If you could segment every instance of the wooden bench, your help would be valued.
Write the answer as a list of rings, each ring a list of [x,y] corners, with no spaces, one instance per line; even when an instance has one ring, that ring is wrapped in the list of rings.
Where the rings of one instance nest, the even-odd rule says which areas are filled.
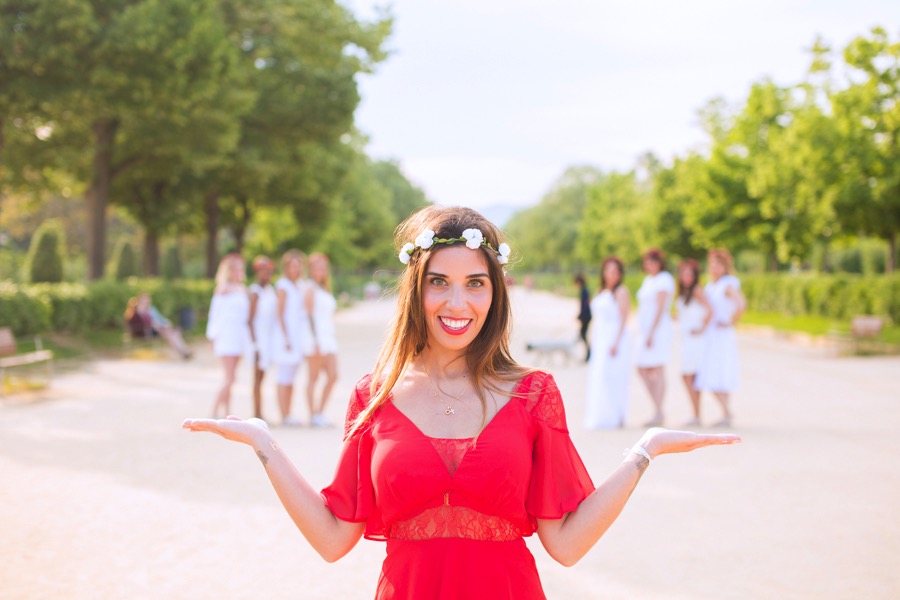
[[[852,318],[851,323],[851,334],[853,338],[865,338],[878,337],[884,325],[884,319],[877,316],[859,315]]]
[[[44,350],[39,336],[35,336],[35,351],[18,354],[15,338],[10,328],[0,328],[0,397],[3,393],[4,371],[9,368],[24,366],[45,362],[47,367],[48,382],[53,373],[52,366],[53,352],[49,350]]]

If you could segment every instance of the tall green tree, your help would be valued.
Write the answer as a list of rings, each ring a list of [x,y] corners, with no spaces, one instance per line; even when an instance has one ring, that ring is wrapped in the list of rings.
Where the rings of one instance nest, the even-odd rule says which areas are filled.
[[[844,49],[843,58],[850,72],[830,93],[831,108],[843,142],[836,148],[842,165],[836,208],[839,218],[846,228],[884,239],[889,246],[887,271],[895,271],[897,256],[897,237],[900,230],[900,41],[892,41],[883,28],[873,28],[868,37],[858,37]]]
[[[625,173],[613,172],[607,174],[589,187],[583,217],[578,227],[577,252],[588,264],[597,264],[609,255],[616,255],[627,263],[636,262],[643,251],[653,242],[651,197],[647,190],[641,186],[634,171]]]
[[[533,270],[569,270],[584,264],[582,256],[577,253],[579,224],[583,218],[590,188],[604,177],[603,172],[593,166],[584,165],[569,167],[556,181],[536,206],[514,213],[505,229],[512,243],[521,268]]]

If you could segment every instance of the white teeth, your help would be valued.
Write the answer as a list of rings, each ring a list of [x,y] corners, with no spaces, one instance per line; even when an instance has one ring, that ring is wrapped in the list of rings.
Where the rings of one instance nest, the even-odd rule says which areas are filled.
[[[444,325],[451,329],[461,329],[468,325],[470,321],[469,319],[451,319],[440,317],[441,320]]]

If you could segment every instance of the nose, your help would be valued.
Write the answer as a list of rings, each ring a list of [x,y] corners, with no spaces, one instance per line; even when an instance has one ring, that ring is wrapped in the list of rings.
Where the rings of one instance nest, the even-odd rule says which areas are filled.
[[[450,288],[447,303],[448,308],[455,309],[459,309],[464,308],[465,304],[463,293],[464,293],[463,287],[459,285],[452,285]]]

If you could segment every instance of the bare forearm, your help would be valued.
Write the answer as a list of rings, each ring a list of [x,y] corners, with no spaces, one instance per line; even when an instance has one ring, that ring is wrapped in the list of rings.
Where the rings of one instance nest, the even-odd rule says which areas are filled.
[[[623,462],[592,494],[581,503],[577,509],[558,522],[543,522],[544,531],[541,539],[545,547],[554,559],[566,566],[571,566],[583,557],[596,543],[619,516],[649,463],[645,457],[631,453]]]
[[[331,562],[345,555],[361,537],[363,524],[350,523],[338,520],[324,502],[323,498],[301,474],[287,457],[282,449],[269,437],[260,440],[253,444],[254,450],[263,465],[275,491],[292,520],[307,540],[324,559]]]

